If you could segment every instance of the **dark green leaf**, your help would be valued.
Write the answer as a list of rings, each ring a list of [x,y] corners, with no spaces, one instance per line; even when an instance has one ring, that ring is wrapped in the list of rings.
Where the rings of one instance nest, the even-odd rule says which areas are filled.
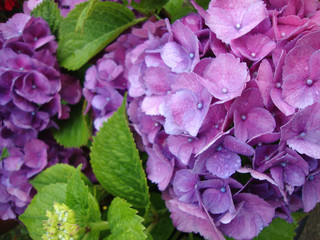
[[[54,202],[61,203],[66,203],[66,184],[51,184],[42,188],[33,199],[26,210],[19,218],[25,225],[29,231],[30,235],[33,239],[42,239],[41,236],[46,233],[43,227],[43,221],[47,219],[46,215],[46,211],[53,211],[53,206]]]
[[[58,31],[62,17],[58,8],[57,4],[52,0],[45,0],[36,7],[30,14],[36,17],[42,17],[48,24],[50,28],[52,33],[56,36],[58,36]]]
[[[136,208],[148,208],[149,204],[149,197],[147,183],[145,173],[142,167],[141,161],[139,158],[139,153],[135,145],[132,134],[128,126],[128,122],[126,114],[126,97],[122,104],[122,105],[106,123],[104,123],[100,130],[94,138],[91,150],[91,159],[92,167],[96,177],[102,186],[110,193],[125,199]]]
[[[195,11],[191,4],[187,4],[184,0],[170,0],[164,7],[169,14],[170,16],[171,22],[173,22],[189,14],[190,13]]]
[[[67,183],[71,176],[75,173],[76,169],[74,167],[67,164],[56,164],[45,170],[35,177],[35,178],[30,181],[33,186],[38,191],[45,186],[54,183]],[[81,178],[85,183],[86,185],[91,186],[92,184],[88,178],[83,174],[81,172]]]
[[[70,118],[66,120],[59,121],[59,125],[60,129],[54,129],[53,132],[54,137],[58,143],[65,147],[69,148],[76,147],[80,147],[86,144],[91,136],[91,127],[87,120],[87,116],[83,116],[82,110],[82,104],[79,104],[71,109]]]
[[[80,221],[78,222],[85,222],[84,218],[88,216],[89,207],[88,198],[89,191],[88,188],[81,179],[80,174],[81,165],[80,165],[68,181],[67,184],[67,189],[66,202],[69,207],[75,211],[76,216]]]
[[[196,3],[206,10],[208,9],[208,7],[210,0],[196,0]]]
[[[150,232],[154,240],[165,240],[169,239],[175,228],[174,227],[172,223],[172,221],[170,217],[170,213],[168,212],[164,213],[166,214],[161,215],[157,221],[156,225],[152,228]],[[165,232],[164,230],[165,228]]]
[[[9,157],[9,153],[7,148],[5,146],[2,150],[0,158],[0,161],[4,159],[5,158]]]
[[[102,50],[111,42],[125,30],[130,27],[146,19],[136,19],[133,13],[126,7],[114,2],[106,2],[97,1],[93,2],[85,2],[76,6],[61,23],[59,31],[59,35],[58,58],[60,65],[70,70],[77,70],[87,62],[91,58]]]
[[[133,0],[131,2],[131,6],[138,10],[139,11],[143,13],[151,13],[155,11],[159,10],[169,1],[167,0],[140,0],[139,3],[138,3]]]
[[[110,228],[112,234],[108,238],[108,240],[124,240],[129,239],[140,240],[144,240],[148,237],[144,232],[145,228],[142,223],[143,218],[137,215],[137,211],[131,208],[129,204],[124,200],[120,198],[115,198],[112,202],[109,209],[108,214],[108,220]]]

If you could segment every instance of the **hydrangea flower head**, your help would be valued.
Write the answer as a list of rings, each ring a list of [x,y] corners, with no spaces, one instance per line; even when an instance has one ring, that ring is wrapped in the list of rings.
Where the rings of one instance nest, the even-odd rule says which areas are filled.
[[[53,240],[60,239],[71,240],[75,240],[79,239],[79,227],[76,222],[76,217],[74,211],[64,204],[57,203],[55,202],[53,206],[53,212],[47,210],[46,216],[49,218],[43,222],[43,227],[46,232],[42,237],[43,240]]]

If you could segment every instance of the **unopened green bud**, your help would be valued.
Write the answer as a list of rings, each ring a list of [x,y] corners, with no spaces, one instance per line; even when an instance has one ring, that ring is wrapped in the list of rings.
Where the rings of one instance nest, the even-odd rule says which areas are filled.
[[[45,215],[49,218],[43,222],[43,226],[46,233],[42,237],[43,240],[75,240],[79,239],[79,225],[76,224],[76,217],[74,211],[67,206],[68,205],[58,203],[54,203],[54,212],[47,211]]]

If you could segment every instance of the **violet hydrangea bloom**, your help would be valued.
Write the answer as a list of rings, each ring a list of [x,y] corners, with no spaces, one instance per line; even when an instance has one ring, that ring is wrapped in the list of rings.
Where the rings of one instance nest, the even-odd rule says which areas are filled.
[[[223,239],[223,234],[238,240],[255,238],[276,216],[291,221],[291,212],[303,207],[305,211],[311,210],[319,200],[318,193],[317,143],[319,139],[317,127],[318,106],[317,83],[318,79],[317,70],[319,44],[316,37],[319,31],[319,20],[315,14],[319,11],[319,4],[313,4],[309,1],[271,1],[251,0],[229,1],[212,0],[206,12],[194,3],[199,14],[190,14],[170,25],[168,21],[150,21],[122,36],[107,49],[108,53],[86,74],[105,79],[103,88],[112,88],[121,96],[128,90],[128,117],[138,136],[139,148],[148,152],[147,171],[148,177],[162,192],[175,226],[181,231],[198,233],[208,239]],[[95,89],[97,80],[87,78],[86,89],[91,93],[88,101],[94,109],[93,97],[100,94]],[[309,77],[308,98],[303,99],[299,91],[301,84],[307,84]],[[105,98],[100,97],[101,105],[106,104]],[[302,61],[297,61],[294,57],[302,55]],[[102,113],[106,118],[111,111]],[[125,83],[122,87],[114,82]],[[311,149],[308,145],[316,147]]]

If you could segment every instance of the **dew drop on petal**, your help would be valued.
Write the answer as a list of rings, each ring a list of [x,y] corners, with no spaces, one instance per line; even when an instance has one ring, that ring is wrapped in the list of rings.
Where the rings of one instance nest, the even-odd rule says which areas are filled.
[[[243,121],[246,120],[246,116],[244,115],[242,115],[241,118]]]
[[[217,129],[218,129],[219,125],[218,127],[218,123],[217,125],[216,123],[214,127]]]
[[[34,41],[37,41],[39,39],[36,37],[35,36]]]
[[[235,28],[239,30],[240,28],[241,30],[241,23],[240,25],[239,23],[235,25]]]
[[[305,137],[306,135],[306,133],[304,132],[302,132],[298,135],[301,137]]]
[[[198,103],[197,107],[199,110],[203,108],[203,104],[202,103]]]
[[[281,88],[281,83],[279,82],[276,83],[276,88]]]
[[[222,91],[223,93],[227,93],[229,91],[225,88],[223,88]]]
[[[286,35],[286,33],[282,32],[281,35],[283,37],[287,36]]]
[[[256,55],[253,51],[251,54],[251,57],[256,57]]]
[[[107,96],[106,101],[110,101],[110,97],[108,97]]]
[[[188,138],[188,142],[192,142],[194,140],[192,138]]]
[[[308,86],[309,84],[309,86],[313,84],[313,80],[312,79],[308,79],[306,82]]]
[[[157,127],[158,125],[159,127],[159,123],[156,122],[154,125]]]
[[[314,179],[314,175],[310,175],[312,176],[309,176],[309,180],[312,181]]]
[[[190,53],[189,56],[192,60],[194,57],[194,53]]]
[[[282,167],[286,167],[288,165],[285,163],[286,162],[282,163],[281,164]]]
[[[218,146],[217,149],[217,151],[221,151],[222,150],[222,146]]]
[[[32,86],[32,89],[36,89],[36,85],[34,83]]]
[[[33,111],[32,113],[31,111],[31,115],[34,116],[37,114]]]

